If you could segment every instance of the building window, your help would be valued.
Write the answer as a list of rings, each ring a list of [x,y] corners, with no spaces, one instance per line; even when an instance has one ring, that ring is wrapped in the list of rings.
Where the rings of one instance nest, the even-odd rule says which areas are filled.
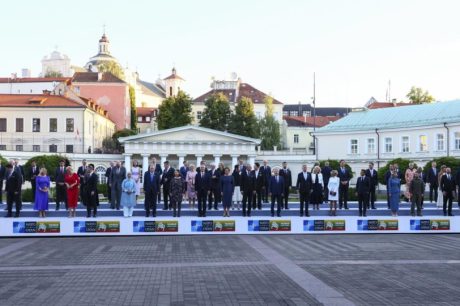
[[[16,132],[23,132],[24,124],[23,124],[24,122],[23,118],[16,118]]]
[[[456,150],[460,150],[460,132],[455,132],[454,135],[455,141],[455,145],[454,149]]]
[[[23,151],[23,145],[16,145],[16,151]]]
[[[170,85],[169,90],[169,95],[172,96],[173,94],[173,89]]]
[[[297,112],[295,111],[290,111],[290,116],[297,116]]]
[[[295,144],[299,143],[299,135],[298,134],[294,134],[294,143],[297,143]]]
[[[419,150],[420,152],[424,152],[428,151],[427,138],[427,136],[425,135],[420,135],[419,138]]]
[[[287,111],[283,111],[283,116],[288,116],[289,114],[289,112]]]
[[[49,152],[56,153],[57,151],[57,145],[53,145],[55,144],[49,146]]]
[[[32,150],[33,148],[33,152],[40,152],[40,145],[33,145]]]
[[[107,169],[101,166],[97,166],[99,167],[96,167],[95,171],[98,176],[99,180],[99,184],[105,184],[107,183],[107,179],[105,175]]]
[[[375,140],[374,138],[370,138],[368,139],[367,140],[367,153],[370,154],[375,154]]]
[[[391,153],[393,152],[392,139],[391,137],[386,137],[384,140],[385,153]]]
[[[2,144],[0,146],[0,151],[5,151],[6,149],[6,145]]]
[[[151,120],[150,116],[148,116],[144,119],[146,119],[146,122],[150,122]]]
[[[436,137],[436,150],[439,151],[444,151],[444,134],[437,134]]]
[[[410,146],[409,137],[410,136],[403,136],[401,140],[401,152],[404,153],[409,153]]]
[[[143,117],[142,116],[138,116],[137,119],[137,120],[140,124],[143,120]]]
[[[303,111],[302,114],[304,117],[311,117],[311,111]]]
[[[202,111],[197,111],[197,119],[200,120],[202,119]]]
[[[33,118],[32,127],[32,131],[35,132],[40,132],[40,118]]]
[[[49,121],[49,131],[52,132],[57,132],[57,118],[50,118]]]
[[[352,139],[350,142],[350,153],[353,154],[358,154],[358,140],[356,139]]]
[[[66,132],[74,132],[74,119],[72,118],[67,118],[66,121]]]
[[[0,132],[6,132],[7,130],[7,119],[5,118],[0,118]]]
[[[66,145],[66,153],[73,153],[73,145]]]

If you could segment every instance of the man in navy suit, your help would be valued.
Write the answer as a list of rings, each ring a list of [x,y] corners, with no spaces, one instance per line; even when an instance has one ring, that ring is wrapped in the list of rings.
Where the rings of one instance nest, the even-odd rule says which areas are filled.
[[[451,172],[451,168],[446,168],[446,174],[442,176],[441,180],[441,184],[440,188],[443,193],[443,208],[444,216],[453,216],[452,211],[452,203],[455,196],[456,188],[455,180],[454,179]]]
[[[6,217],[12,217],[12,213],[13,203],[14,201],[16,210],[15,217],[19,217],[20,212],[21,208],[21,203],[19,199],[20,195],[21,181],[20,175],[17,171],[13,170],[13,165],[9,163],[6,167],[5,181],[6,179],[5,189],[7,197],[7,209],[8,213],[7,213]]]
[[[260,211],[262,208],[262,197],[264,193],[265,195],[266,182],[265,184],[266,179],[265,175],[261,170],[260,165],[257,161],[254,165],[254,170],[252,171],[254,175],[255,179],[255,193],[253,198],[252,207],[255,210],[257,207]]]
[[[195,179],[195,191],[197,192],[198,208],[198,217],[206,217],[206,205],[207,197],[209,193],[211,182],[211,177],[210,173],[206,171],[205,164],[200,164],[200,168],[197,172]]]
[[[146,217],[149,217],[151,210],[152,212],[152,216],[156,218],[157,199],[160,187],[160,176],[155,170],[155,165],[149,165],[149,171],[145,171],[143,182],[143,187],[145,195],[145,199],[144,206],[145,207]]]
[[[80,180],[80,198],[82,202],[83,200],[84,194],[84,190],[83,186],[84,182],[84,177],[86,173],[87,167],[87,163],[85,159],[82,160],[82,165],[78,167],[77,174],[79,176]]]
[[[283,195],[285,186],[284,185],[284,179],[283,177],[279,175],[279,171],[278,169],[274,169],[274,176],[271,177],[269,187],[269,194],[271,197],[271,216],[274,217],[274,209],[275,199],[277,203],[277,217],[281,217],[282,195]]]
[[[292,174],[290,170],[289,170],[287,166],[287,162],[282,162],[283,167],[280,171],[279,169],[279,175],[283,177],[284,181],[283,199],[284,201],[284,209],[289,209],[288,205],[290,188],[292,184]]]
[[[209,192],[208,201],[208,210],[211,210],[214,206],[214,210],[218,210],[218,204],[220,201],[220,197],[221,193],[220,189],[220,178],[222,174],[220,173],[220,169],[216,168],[216,167],[215,163],[211,163],[211,169],[209,172],[211,176],[211,187]]]
[[[163,174],[161,178],[161,184],[163,187],[163,195],[164,205],[163,210],[167,210],[172,208],[171,207],[169,203],[168,205],[169,200],[170,184],[170,183],[174,176],[175,169],[171,167],[170,166],[169,161],[165,161],[164,164],[164,169]]]
[[[56,210],[57,212],[60,208],[60,202],[64,202],[66,210],[68,209],[67,204],[67,196],[65,182],[65,175],[66,171],[65,166],[65,160],[60,160],[59,165],[60,166],[56,168],[55,173],[55,177],[54,177],[56,185]]]
[[[305,163],[302,167],[303,171],[298,174],[297,182],[296,187],[299,193],[300,203],[300,217],[303,217],[304,206],[305,208],[305,216],[309,217],[309,204],[312,182],[311,172],[310,174],[308,171],[307,166]]]
[[[370,178],[366,176],[366,170],[362,169],[360,173],[360,177],[358,177],[356,187],[356,195],[358,196],[359,212],[359,216],[362,217],[362,216],[366,217],[366,210],[368,207],[370,188],[371,190],[371,182]]]
[[[36,178],[39,174],[39,169],[35,161],[32,161],[31,164],[28,177],[30,178],[30,180],[32,188],[32,202],[35,203],[36,182]],[[1,201],[1,196],[0,199]],[[0,189],[1,191],[1,187]]]
[[[255,175],[251,170],[251,165],[247,164],[245,169],[241,172],[241,184],[240,188],[243,195],[242,203],[243,213],[243,217],[247,216],[250,217],[251,213],[252,203],[256,192],[255,187],[256,180]]]
[[[269,183],[270,183],[271,173],[271,168],[272,167],[268,166],[268,161],[266,160],[263,161],[263,166],[261,166],[260,171],[264,174],[264,178],[265,188],[263,192],[262,193],[264,203],[268,203]]]
[[[338,170],[338,176],[340,180],[339,191],[339,207],[341,210],[343,206],[346,209],[348,209],[347,200],[348,202],[348,196],[349,182],[351,178],[351,177],[350,173],[346,167],[346,164],[344,160],[340,160],[340,166]]]
[[[6,170],[5,166],[1,164],[1,161],[0,164],[0,204],[3,204],[2,198],[3,188],[3,182],[5,178]]]
[[[324,166],[321,170],[321,173],[323,177],[324,187],[324,196],[323,198],[325,203],[327,203],[328,202],[329,194],[328,186],[329,180],[331,176],[332,169],[330,166],[328,161],[327,160],[324,164]]]
[[[376,195],[376,188],[378,185],[378,177],[377,170],[374,169],[374,163],[370,162],[369,167],[366,171],[366,175],[370,180],[370,189],[369,196],[370,198],[367,205],[367,209],[371,209],[369,208],[376,209],[375,205]]]
[[[160,176],[164,173],[163,172],[160,164],[157,164],[155,156],[152,160],[153,165],[155,170],[155,173]],[[160,190],[159,190],[157,198],[157,203],[160,204],[161,200],[161,194]]]
[[[434,160],[431,164],[431,168],[428,170],[427,175],[426,182],[430,183],[429,184],[430,192],[430,202],[433,202],[433,200],[436,202],[438,197],[438,176],[439,172],[437,168],[437,164]],[[434,194],[434,198],[433,199],[433,194]]]

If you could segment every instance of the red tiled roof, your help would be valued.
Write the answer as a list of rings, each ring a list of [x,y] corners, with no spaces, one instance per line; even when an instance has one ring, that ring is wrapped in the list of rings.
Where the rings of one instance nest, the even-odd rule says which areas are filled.
[[[153,108],[147,107],[137,107],[136,110],[138,116],[152,116],[153,112],[157,109]]]
[[[76,72],[73,77],[72,80],[74,82],[90,83],[94,82],[115,83],[125,83],[124,81],[115,76],[109,72],[103,72],[101,76],[101,79],[98,79],[98,73],[96,72]]]
[[[33,77],[29,78],[0,78],[0,83],[27,83],[46,82],[70,82],[72,78],[68,77],[67,78],[63,77],[49,78],[36,77]]]
[[[268,95],[263,92],[259,90],[247,83],[240,83],[239,88],[238,97],[235,97],[236,93],[236,89],[223,89],[211,90],[195,99],[194,98],[194,102],[203,102],[207,99],[212,95],[216,93],[222,93],[228,98],[230,102],[234,102],[238,101],[243,97],[250,98],[254,104],[264,104],[264,98]],[[283,103],[273,98],[273,104],[283,104]]]
[[[407,106],[412,105],[411,103],[397,102],[398,103],[388,102],[374,102],[367,106],[368,109],[376,109],[394,107]]]
[[[321,116],[311,117],[295,116],[289,117],[291,116],[283,116],[283,119],[287,121],[288,126],[293,126],[322,127],[328,124],[341,118],[340,116]]]

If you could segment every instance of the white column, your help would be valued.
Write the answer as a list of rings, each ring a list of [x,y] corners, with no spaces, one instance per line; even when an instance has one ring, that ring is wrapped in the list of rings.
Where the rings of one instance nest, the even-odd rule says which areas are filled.
[[[131,154],[126,153],[124,154],[125,160],[125,167],[127,172],[131,171]]]
[[[220,159],[222,155],[214,155],[214,162],[216,166],[217,168],[219,163],[220,163]]]
[[[232,159],[232,168],[233,170],[234,166],[238,164],[238,159],[239,155],[231,155]]]
[[[248,156],[249,158],[249,159],[248,163],[252,166],[253,166],[255,162],[255,157],[257,156],[253,155]]]
[[[196,165],[197,170],[200,166],[200,164],[202,160],[203,155],[196,155],[197,160]]]
[[[143,159],[142,168],[143,172],[149,171],[149,156],[151,155],[147,154],[144,154],[142,155]]]
[[[163,167],[164,163],[167,159],[167,156],[169,155],[163,155],[165,154],[161,155],[160,154],[161,159],[161,163],[160,166]]]
[[[177,155],[179,156],[178,168],[179,170],[181,166],[182,167],[184,161],[185,155]]]

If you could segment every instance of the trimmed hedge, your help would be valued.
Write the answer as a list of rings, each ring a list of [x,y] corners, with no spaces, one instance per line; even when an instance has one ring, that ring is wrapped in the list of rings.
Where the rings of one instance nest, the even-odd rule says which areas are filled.
[[[329,166],[334,170],[336,170],[340,169],[340,161],[336,160],[323,160],[321,161],[320,162],[320,167],[323,168],[325,164],[325,162],[329,162]],[[345,167],[349,172],[352,179],[354,177],[353,172],[350,166],[346,163]]]
[[[65,165],[66,167],[70,165],[70,162],[66,157],[58,155],[39,155],[41,156],[36,156],[28,160],[24,166],[25,179],[29,181],[30,181],[29,172],[31,168],[31,161],[35,161],[38,167],[41,168],[43,167],[47,169],[48,176],[50,177],[51,181],[54,181],[54,177],[56,169],[57,168],[59,167],[59,161],[63,159],[64,161],[65,159]]]

